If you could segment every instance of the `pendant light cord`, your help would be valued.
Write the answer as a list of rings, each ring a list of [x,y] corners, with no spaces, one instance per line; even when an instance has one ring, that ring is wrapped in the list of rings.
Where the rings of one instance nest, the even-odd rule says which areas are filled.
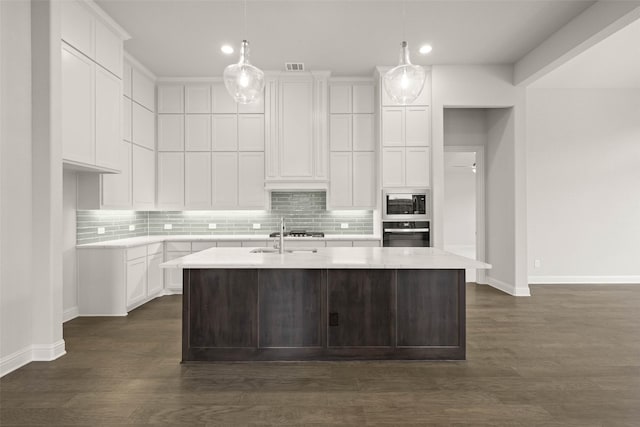
[[[244,40],[248,40],[247,29],[247,0],[244,0],[244,4],[243,2],[244,8],[244,31],[243,38]]]
[[[403,0],[402,3],[402,20],[403,36],[402,40],[405,41],[406,41],[406,0]]]

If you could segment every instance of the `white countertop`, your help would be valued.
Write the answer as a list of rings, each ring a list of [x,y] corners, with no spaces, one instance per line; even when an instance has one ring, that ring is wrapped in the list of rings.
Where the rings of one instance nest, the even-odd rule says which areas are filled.
[[[273,240],[276,238],[270,238],[268,234],[234,235],[227,235],[216,234],[212,235],[157,235],[143,236],[76,245],[76,248],[112,248],[112,249],[133,247],[156,243],[160,243],[168,241],[256,241]],[[305,241],[348,240],[381,240],[381,236],[369,235],[347,234],[338,234],[334,235],[328,234],[323,237],[285,237],[285,240]]]
[[[466,268],[485,269],[490,269],[492,265],[456,255],[434,248],[350,247],[344,248],[317,248],[317,253],[299,252],[282,254],[274,253],[251,253],[252,248],[212,248],[160,264],[164,268],[182,268],[186,269],[207,268],[280,268],[313,269],[363,268],[372,269],[462,269]]]

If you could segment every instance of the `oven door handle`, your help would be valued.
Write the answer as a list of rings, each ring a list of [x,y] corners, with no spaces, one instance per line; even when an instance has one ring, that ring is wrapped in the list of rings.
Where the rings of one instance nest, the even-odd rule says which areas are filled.
[[[404,233],[423,232],[429,232],[429,228],[415,228],[413,229],[384,229],[385,234],[386,233]]]

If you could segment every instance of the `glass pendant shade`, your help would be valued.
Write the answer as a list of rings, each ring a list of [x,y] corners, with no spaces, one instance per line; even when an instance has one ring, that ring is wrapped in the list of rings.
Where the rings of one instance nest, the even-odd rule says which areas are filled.
[[[409,51],[407,42],[403,41],[401,45],[400,64],[385,73],[383,80],[383,85],[386,92],[394,101],[400,104],[411,104],[422,92],[426,78],[426,72],[423,67],[414,65],[410,62]]]
[[[240,51],[240,59],[238,63],[227,66],[224,71],[223,76],[225,86],[227,90],[237,103],[244,104],[248,104],[258,102],[263,92],[265,83],[264,78],[264,72],[249,63],[249,43],[245,40],[243,40]]]

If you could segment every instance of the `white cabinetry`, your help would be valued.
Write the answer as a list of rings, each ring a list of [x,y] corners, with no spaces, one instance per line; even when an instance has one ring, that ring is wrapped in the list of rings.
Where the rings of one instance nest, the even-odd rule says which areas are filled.
[[[374,120],[374,82],[350,82],[342,79],[331,83],[330,92],[330,177],[329,206],[334,209],[365,208],[374,208],[376,203],[376,164]]]
[[[152,209],[155,204],[155,151],[133,144],[132,147],[132,179],[133,207],[136,209]]]
[[[109,174],[102,176],[102,207],[106,209],[130,209],[132,205],[132,187],[131,183],[132,159],[132,143],[123,140],[120,144],[119,157],[120,164],[118,169],[122,170],[120,174]]]
[[[156,243],[128,248],[81,248],[77,249],[78,263],[78,290],[79,312],[81,316],[125,315],[131,310],[161,294],[164,287],[164,282],[162,272],[159,266],[163,259],[163,243]]]
[[[383,105],[381,109],[382,183],[383,188],[398,187],[430,187],[431,155],[430,151],[431,139],[431,113],[430,108],[431,80],[428,76],[422,94],[410,105],[398,105],[390,99],[381,86],[380,92]]]
[[[265,209],[266,203],[264,184],[265,118],[263,102],[241,109],[228,94],[223,84],[215,83],[161,84],[158,88],[159,115],[158,120],[158,207],[169,209]]]

